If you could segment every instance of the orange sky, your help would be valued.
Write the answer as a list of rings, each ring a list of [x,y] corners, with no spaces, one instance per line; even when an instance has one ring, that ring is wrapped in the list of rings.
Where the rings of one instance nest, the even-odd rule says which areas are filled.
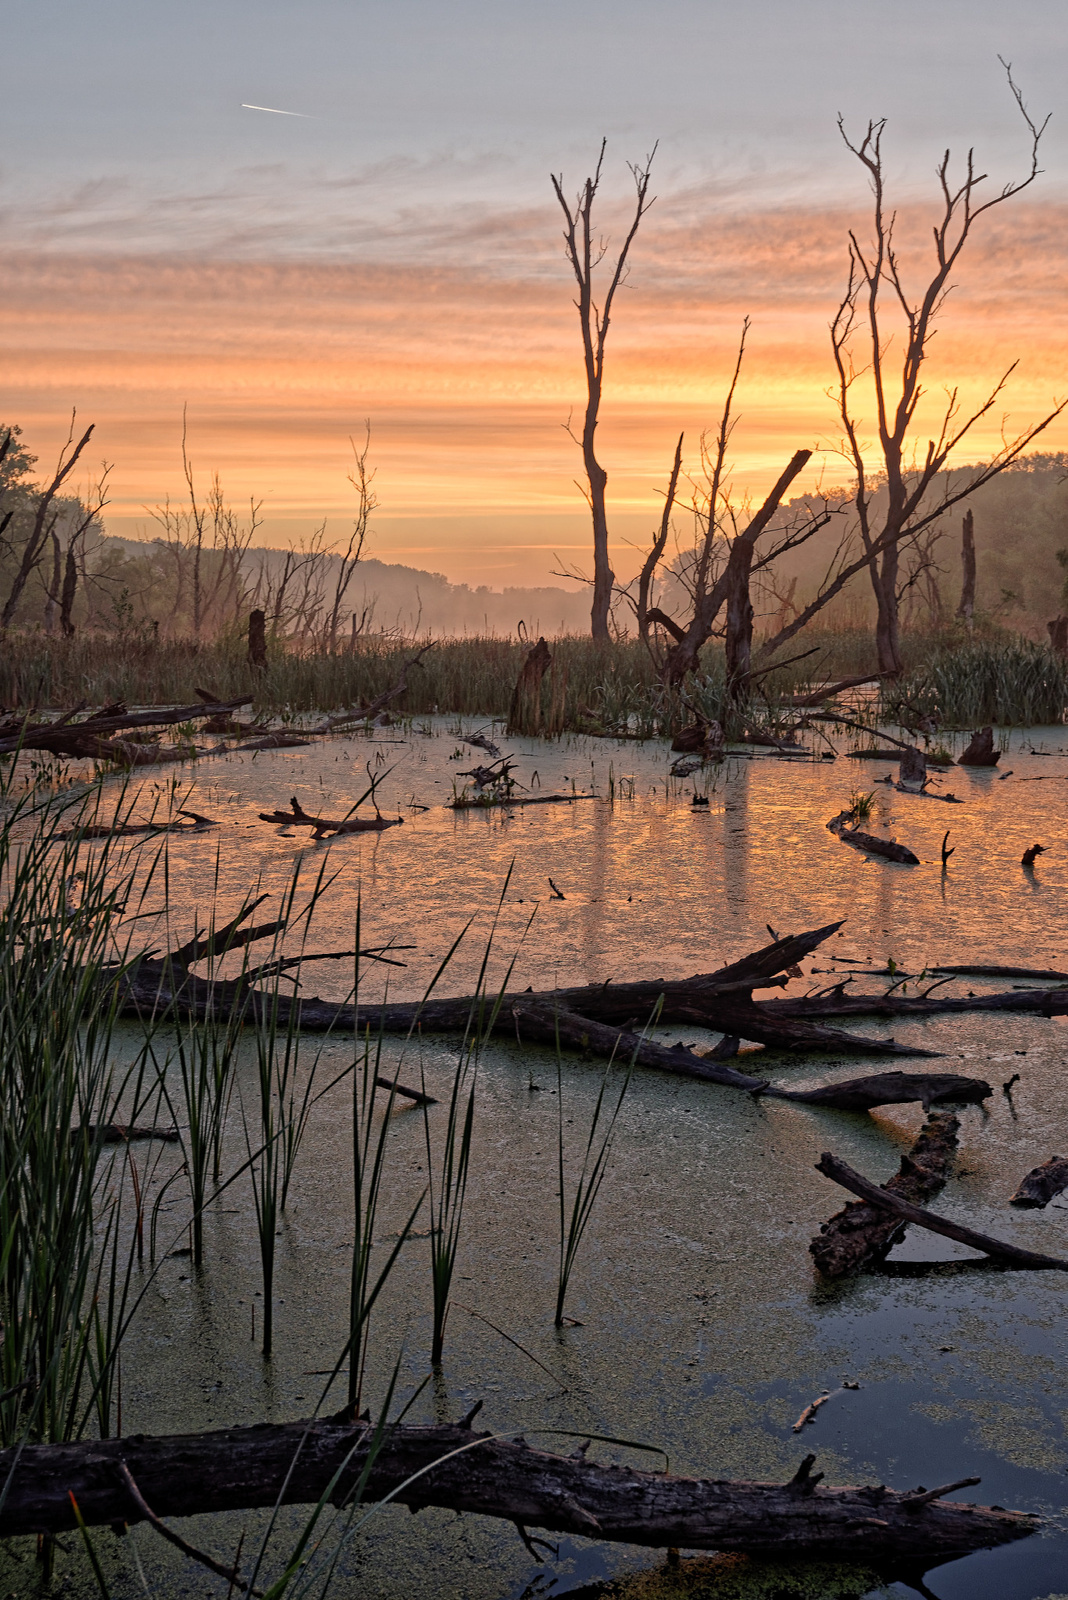
[[[145,508],[179,492],[182,405],[188,405],[190,454],[202,479],[217,468],[232,499],[263,498],[266,543],[288,543],[326,515],[341,533],[346,519],[348,437],[370,416],[378,498],[373,554],[496,587],[552,581],[553,554],[582,563],[587,519],[573,480],[582,463],[560,424],[584,401],[577,332],[556,219],[549,207],[465,218],[439,257],[355,265],[318,260],[271,261],[64,251],[8,253],[0,268],[0,331],[4,352],[3,420],[19,421],[29,448],[50,463],[71,408],[97,425],[96,452],[114,463],[108,526],[116,533],[151,527]],[[618,569],[633,570],[627,540],[640,540],[658,515],[658,496],[679,430],[686,429],[691,464],[701,429],[714,425],[743,314],[754,319],[735,435],[736,485],[758,495],[797,447],[834,447],[827,326],[841,284],[846,228],[863,214],[796,207],[718,212],[697,192],[662,200],[646,221],[611,333],[600,451],[607,469]],[[1013,432],[1068,392],[1068,323],[1063,244],[1068,205],[1020,202],[989,219],[963,264],[931,365],[931,387],[953,382],[970,401],[1013,359],[1021,360],[1005,401],[975,433],[966,460],[996,449],[1005,409]],[[1056,423],[1041,448],[1068,449],[1068,422]],[[902,239],[902,251],[925,250],[920,219]],[[825,482],[841,480],[841,464],[830,453],[819,458]]]

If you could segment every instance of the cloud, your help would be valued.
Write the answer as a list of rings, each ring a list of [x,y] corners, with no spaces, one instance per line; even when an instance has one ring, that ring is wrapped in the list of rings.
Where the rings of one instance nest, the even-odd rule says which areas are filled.
[[[393,209],[383,221],[369,200],[346,226],[371,242],[332,254],[282,248],[279,219],[265,216],[258,236],[242,212],[227,250],[104,250],[92,230],[108,218],[138,216],[139,198],[126,183],[88,185],[33,224],[60,237],[61,247],[11,249],[0,264],[0,325],[6,353],[7,412],[45,457],[74,405],[97,426],[99,445],[115,463],[115,515],[131,516],[179,489],[178,446],[182,406],[188,402],[193,457],[203,473],[218,467],[233,497],[264,495],[272,517],[346,516],[348,437],[370,416],[385,536],[417,543],[409,519],[488,518],[486,538],[523,523],[523,545],[551,544],[565,524],[580,532],[585,514],[573,481],[582,465],[561,424],[584,399],[577,324],[556,215],[550,205],[491,206],[473,201]],[[842,287],[847,228],[865,223],[863,206],[725,204],[722,185],[701,179],[663,196],[637,239],[630,279],[619,299],[610,337],[600,441],[615,513],[631,538],[654,518],[675,438],[685,428],[692,462],[701,430],[715,424],[743,315],[754,321],[739,399],[736,482],[759,493],[798,445],[834,447],[827,326]],[[1040,414],[1064,387],[1068,323],[1063,244],[1068,205],[1024,202],[987,217],[969,248],[932,351],[930,416],[947,382],[970,404],[1018,357],[1005,406],[1021,424]],[[192,239],[224,229],[221,214],[239,191],[224,184],[159,201],[158,215]],[[902,218],[899,241],[909,283],[919,286],[930,246],[926,214]],[[996,447],[1001,408],[975,432],[973,454]],[[531,548],[518,557],[532,581],[550,564]],[[256,193],[268,195],[279,169],[255,171]],[[1050,449],[1068,446],[1068,429],[1059,424],[1042,440]],[[470,545],[453,530],[441,533],[445,569],[449,543]],[[613,232],[626,215],[620,204],[604,213]],[[844,470],[831,454],[825,469],[832,479]],[[373,181],[389,188],[389,163]]]

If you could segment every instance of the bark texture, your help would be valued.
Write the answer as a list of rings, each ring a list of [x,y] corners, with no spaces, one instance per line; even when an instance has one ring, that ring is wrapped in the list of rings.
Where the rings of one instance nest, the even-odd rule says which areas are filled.
[[[941,1501],[946,1490],[899,1492],[882,1487],[824,1488],[808,1456],[787,1485],[686,1478],[548,1454],[517,1440],[494,1440],[461,1424],[392,1428],[372,1467],[364,1498],[375,1501],[399,1489],[397,1499],[414,1510],[431,1505],[508,1519],[524,1527],[647,1546],[693,1548],[932,1564],[1028,1536],[1038,1528],[1037,1519],[1027,1514]],[[70,1530],[76,1525],[70,1498],[72,1491],[87,1525],[136,1521],[143,1515],[120,1474],[123,1463],[157,1518],[285,1504],[314,1504],[341,1468],[332,1502],[344,1504],[365,1464],[373,1432],[371,1425],[331,1419],[159,1438],[140,1436],[63,1445],[36,1445],[0,1453],[0,1476],[9,1486],[0,1514],[0,1536]],[[403,1481],[422,1470],[424,1475],[403,1489]]]
[[[808,1248],[822,1276],[834,1279],[885,1257],[906,1231],[907,1221],[877,1204],[855,1200],[825,1222]],[[946,1113],[930,1114],[910,1151],[901,1158],[899,1170],[880,1191],[916,1204],[934,1199],[946,1184],[957,1147],[958,1119]]]

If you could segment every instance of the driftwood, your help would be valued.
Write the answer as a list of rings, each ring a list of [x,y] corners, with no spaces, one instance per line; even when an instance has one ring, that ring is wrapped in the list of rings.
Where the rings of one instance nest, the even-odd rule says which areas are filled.
[[[985,1081],[954,1074],[911,1074],[900,1072],[888,1072],[846,1081],[806,1091],[775,1089],[765,1091],[769,1096],[801,1103],[852,1111],[866,1111],[883,1105],[921,1102],[926,1113],[932,1105],[969,1103],[980,1104],[994,1092]]]
[[[1042,1209],[1054,1198],[1068,1188],[1068,1159],[1054,1155],[1046,1162],[1029,1172],[1011,1197],[1010,1204],[1021,1208]]]
[[[854,816],[853,811],[843,811],[826,824],[827,828],[843,842],[867,853],[903,864],[919,864],[919,858],[911,851],[893,841],[884,840],[847,826]]]
[[[321,839],[327,834],[344,835],[383,830],[403,823],[403,817],[388,819],[378,815],[373,819],[352,818],[336,820],[315,817],[305,812],[294,795],[290,802],[291,811],[277,810],[272,813],[259,813],[260,820],[280,825],[313,828],[313,839]]]
[[[912,1223],[972,1248],[1015,1268],[1039,1270],[1068,1270],[1068,1261],[1025,1250],[942,1218],[870,1182],[830,1153],[824,1153],[816,1166],[823,1174],[875,1206],[889,1212],[906,1223]]]
[[[412,667],[421,663],[423,656],[434,646],[429,642],[405,662],[395,683],[367,706],[352,708],[348,711],[326,719],[308,732],[321,735],[352,724],[372,722],[389,704],[407,690],[407,676]]]
[[[373,1502],[390,1495],[415,1511],[434,1505],[560,1533],[658,1548],[679,1547],[844,1560],[861,1558],[868,1564],[912,1562],[928,1567],[1027,1536],[1038,1530],[1038,1519],[1025,1513],[944,1501],[941,1496],[978,1481],[972,1477],[934,1490],[825,1487],[809,1454],[786,1485],[682,1477],[589,1460],[582,1450],[565,1457],[531,1448],[524,1439],[497,1439],[471,1430],[472,1414],[458,1423],[424,1427],[397,1425],[386,1430],[367,1479],[363,1498]],[[157,1519],[288,1504],[312,1504],[325,1494],[335,1506],[346,1503],[368,1461],[375,1430],[369,1422],[341,1417],[166,1437],[132,1436],[55,1445],[29,1445],[0,1451],[0,1480],[7,1486],[0,1516],[0,1537],[62,1532],[76,1527],[72,1496],[86,1525],[137,1523],[150,1506]]]
[[[992,727],[988,726],[979,730],[973,734],[968,746],[958,760],[959,765],[983,767],[994,767],[999,759],[999,752],[994,749]]]
[[[837,1278],[883,1258],[904,1235],[908,1223],[874,1203],[851,1202],[824,1223],[809,1247],[820,1274],[828,1278]],[[946,1113],[931,1113],[910,1151],[901,1158],[899,1169],[878,1192],[916,1203],[933,1199],[945,1186],[957,1147],[958,1119]],[[823,1163],[834,1158],[823,1156],[818,1169],[825,1172]]]

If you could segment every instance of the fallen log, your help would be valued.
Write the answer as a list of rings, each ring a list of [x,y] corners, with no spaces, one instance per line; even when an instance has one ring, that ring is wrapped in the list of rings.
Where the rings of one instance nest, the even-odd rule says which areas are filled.
[[[683,980],[593,986],[518,995],[513,1003],[577,1013],[584,1023],[594,1021],[630,1027],[636,1018],[650,1016],[659,1005],[661,1021],[697,1025],[779,1049],[832,1051],[848,1054],[928,1056],[938,1053],[779,1017],[750,999],[753,989],[785,983],[775,974],[789,968],[841,925],[834,924],[805,934],[785,938],[714,973]],[[350,1031],[358,1028],[393,1033],[465,1031],[485,1010],[484,995],[364,1006],[306,997],[264,994],[250,987],[250,978],[204,981],[188,971],[190,965],[280,931],[280,922],[235,932],[259,900],[208,940],[193,941],[167,956],[133,963],[116,975],[123,1015],[158,1015],[173,1011],[183,1015],[224,1017],[242,1009],[251,1023],[268,1010],[285,1026],[292,1016],[298,1026],[309,1031]],[[494,1022],[497,1032],[510,1032],[516,1024],[503,1007]]]
[[[884,1017],[915,1018],[983,1011],[1037,1014],[1049,1017],[1068,1014],[1068,987],[1046,989],[1020,989],[998,994],[934,997],[850,992],[825,996],[801,996],[761,1002],[761,1009],[770,1015],[789,1018],[824,1017]]]
[[[622,1066],[634,1063],[648,1068],[761,1093],[767,1088],[766,1080],[746,1075],[719,1059],[697,1055],[681,1044],[669,1047],[631,1032],[599,1023],[544,1002],[524,998],[511,1007],[518,1036],[551,1045],[557,1044],[611,1058]]]
[[[985,1081],[954,1074],[912,1074],[900,1072],[888,1072],[854,1079],[805,1091],[772,1088],[765,1091],[766,1096],[806,1104],[859,1112],[885,1105],[920,1102],[926,1113],[932,1105],[951,1103],[980,1103],[994,1093]]]
[[[1068,1159],[1052,1155],[1049,1160],[1028,1173],[1010,1199],[1011,1204],[1020,1208],[1043,1209],[1054,1198],[1068,1187]]]
[[[571,803],[577,800],[589,800],[602,798],[593,793],[558,794],[531,796],[519,796],[487,792],[473,796],[462,795],[447,803],[445,808],[457,811],[497,809],[544,804]]]
[[[179,1142],[181,1133],[175,1128],[162,1128],[154,1126],[127,1125],[118,1123],[96,1124],[82,1124],[72,1129],[71,1138],[78,1138],[84,1135],[92,1142],[97,1141],[104,1144],[112,1144],[144,1141]]]
[[[904,1235],[908,1223],[873,1203],[851,1202],[822,1225],[819,1233],[808,1246],[822,1277],[836,1278],[883,1259]],[[901,1158],[899,1169],[879,1191],[913,1203],[934,1199],[945,1185],[957,1147],[958,1119],[946,1113],[930,1114],[910,1151]],[[823,1157],[818,1169],[824,1171],[822,1162],[832,1158]]]
[[[179,821],[132,824],[81,824],[57,834],[54,838],[63,840],[74,838],[91,840],[146,835],[202,832],[220,825],[214,820],[188,810],[179,810],[177,816],[192,819],[184,823]]]
[[[804,693],[784,697],[779,703],[794,708],[816,707],[846,690],[880,681],[884,677],[891,674],[880,672],[872,674],[853,675]]]
[[[828,830],[835,834],[842,842],[867,853],[903,864],[919,864],[919,858],[911,851],[893,841],[884,840],[847,826],[854,816],[852,809],[840,813],[826,824]]]
[[[824,1153],[816,1167],[826,1176],[857,1195],[908,1223],[912,1223],[953,1240],[1017,1268],[1037,1270],[1068,1270],[1068,1261],[1023,1249],[942,1218],[870,1182],[830,1153]]]
[[[0,1451],[0,1478],[7,1486],[0,1514],[0,1537],[67,1531],[77,1526],[72,1498],[87,1526],[139,1522],[149,1506],[157,1518],[317,1502],[322,1495],[339,1507],[349,1500],[371,1457],[363,1498],[373,1503],[391,1495],[414,1512],[432,1506],[507,1519],[521,1527],[657,1548],[678,1547],[846,1560],[861,1557],[869,1564],[912,1562],[928,1567],[1029,1536],[1041,1526],[1033,1515],[946,1501],[941,1496],[978,1480],[968,1479],[934,1490],[895,1491],[882,1487],[825,1487],[809,1454],[786,1485],[692,1478],[597,1462],[578,1452],[566,1457],[531,1448],[524,1439],[502,1439],[470,1429],[471,1416],[451,1425],[389,1427],[375,1455],[373,1425],[337,1417],[165,1437],[137,1436],[54,1445],[25,1445]]]
[[[206,719],[218,713],[235,711],[252,700],[250,694],[226,703],[200,704],[170,709],[158,708],[131,713],[122,706],[110,707],[79,722],[69,720],[73,712],[50,723],[31,723],[26,719],[10,732],[6,728],[0,740],[0,755],[25,750],[41,750],[77,757],[96,757],[100,748],[109,748],[111,735],[132,730],[167,726]],[[127,741],[118,741],[132,749],[136,748]]]
[[[1060,981],[1068,983],[1068,973],[1049,969],[1032,969],[1024,967],[992,965],[966,965],[928,964],[927,971],[936,973],[992,978],[1025,978],[1034,980],[1051,982]]]
[[[272,813],[259,813],[259,819],[273,824],[313,828],[313,839],[322,839],[326,834],[343,835],[382,830],[403,823],[403,817],[391,819],[384,818],[379,814],[373,819],[350,818],[341,820],[331,820],[313,816],[305,812],[294,795],[290,802],[291,811],[276,810]]]
[[[308,746],[312,741],[292,733],[272,732],[255,737],[243,738],[236,748],[239,753],[247,751],[265,751]]]

